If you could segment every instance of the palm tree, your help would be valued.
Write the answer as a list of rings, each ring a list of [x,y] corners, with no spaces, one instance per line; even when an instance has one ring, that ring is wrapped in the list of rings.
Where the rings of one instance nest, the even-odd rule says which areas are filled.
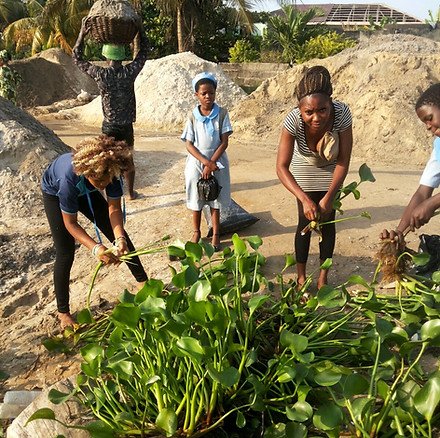
[[[4,31],[3,35],[5,42],[8,47],[15,46],[16,51],[20,51],[27,46],[31,46],[31,55],[48,48],[59,47],[70,53],[75,42],[81,26],[81,21],[83,17],[87,15],[90,8],[95,0],[28,0],[27,5],[28,16],[15,21],[7,26]]]
[[[3,29],[8,25],[19,19],[26,17],[28,14],[26,6],[21,0],[0,0],[0,28]]]
[[[304,12],[299,11],[293,4],[282,3],[281,8],[283,12],[283,16],[274,16],[269,18],[267,32],[267,43],[271,44],[276,47],[282,49],[284,59],[292,65],[300,54],[305,43],[311,38],[323,33],[323,28],[319,26],[309,26],[308,23],[315,17],[320,15],[320,10],[313,7]]]
[[[157,0],[157,6],[163,13],[171,16],[175,18],[178,49],[178,53],[183,52],[194,48],[194,41],[192,37],[194,29],[203,18],[203,10],[207,8],[216,8],[224,4],[237,10],[237,21],[245,26],[248,31],[252,31],[252,23],[251,8],[262,0],[229,0],[225,1],[219,0]]]

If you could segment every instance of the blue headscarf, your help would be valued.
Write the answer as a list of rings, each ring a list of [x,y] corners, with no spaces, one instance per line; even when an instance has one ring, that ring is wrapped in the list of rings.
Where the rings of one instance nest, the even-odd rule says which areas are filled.
[[[199,81],[203,79],[207,79],[213,82],[215,89],[217,86],[217,80],[213,74],[208,72],[204,72],[197,74],[192,81],[192,83],[193,91],[196,92],[196,86]]]

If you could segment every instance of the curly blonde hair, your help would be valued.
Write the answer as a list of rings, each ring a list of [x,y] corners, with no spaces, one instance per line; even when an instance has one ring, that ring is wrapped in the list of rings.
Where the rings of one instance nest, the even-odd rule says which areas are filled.
[[[122,173],[130,168],[132,160],[132,153],[125,141],[116,141],[113,137],[109,137],[105,135],[99,135],[98,137],[85,139],[76,145],[73,155],[72,163],[76,174],[94,178],[98,180],[103,178],[112,177],[110,178],[119,177]]]

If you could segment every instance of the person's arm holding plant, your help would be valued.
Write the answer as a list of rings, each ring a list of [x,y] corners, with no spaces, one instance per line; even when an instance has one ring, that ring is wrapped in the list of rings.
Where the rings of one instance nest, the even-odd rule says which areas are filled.
[[[339,133],[339,153],[331,184],[326,194],[319,203],[320,212],[324,215],[329,214],[333,209],[333,202],[347,175],[349,167],[351,156],[353,141],[352,127],[351,126],[347,129]]]
[[[63,221],[66,228],[70,234],[74,237],[76,241],[83,245],[91,251],[98,245],[97,250],[96,256],[105,264],[119,264],[120,262],[117,256],[112,253],[108,253],[104,254],[108,249],[105,245],[97,243],[84,229],[78,222],[77,218],[77,214],[69,214],[62,212]]]
[[[114,233],[117,250],[117,255],[120,256],[128,253],[127,241],[123,224],[123,215],[121,207],[121,198],[114,199],[108,198],[109,212],[109,216],[111,225]]]
[[[302,203],[305,217],[311,221],[316,220],[318,215],[318,207],[305,193],[297,183],[289,168],[291,163],[294,150],[295,137],[285,128],[283,126],[277,156],[277,161],[276,168],[278,177],[284,186]]]

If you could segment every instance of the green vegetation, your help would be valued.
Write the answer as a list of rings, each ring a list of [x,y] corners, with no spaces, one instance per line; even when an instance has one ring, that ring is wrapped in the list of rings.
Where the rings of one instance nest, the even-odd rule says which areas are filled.
[[[354,274],[336,287],[325,285],[305,304],[301,298],[313,280],[311,275],[300,289],[295,281],[286,278],[289,270],[296,263],[292,255],[285,255],[285,266],[272,282],[261,273],[266,259],[260,251],[262,240],[257,236],[242,238],[234,234],[231,246],[218,255],[210,244],[189,242],[169,246],[166,251],[180,260],[180,270],[170,266],[172,277],[169,284],[151,278],[137,294],[123,292],[118,303],[112,311],[94,319],[89,304],[94,282],[101,266],[97,266],[90,289],[87,308],[78,315],[79,329],[66,331],[63,337],[48,339],[44,344],[50,351],[66,353],[79,350],[83,360],[73,393],[65,394],[53,389],[48,396],[55,405],[74,397],[93,414],[94,421],[84,426],[67,425],[88,430],[92,438],[165,436],[170,437],[239,437],[290,438],[351,436],[361,438],[390,437],[433,437],[440,422],[440,371],[428,371],[420,364],[425,353],[440,346],[440,271],[427,278],[406,274],[396,277],[396,295],[382,296],[377,292],[379,265],[371,281]],[[351,194],[358,198],[360,183],[375,180],[368,167],[364,165],[359,169],[360,180],[342,188],[338,201],[339,211],[342,199]],[[59,421],[52,409],[44,408],[35,412],[28,420],[48,419]],[[136,253],[147,254],[166,249],[162,241]],[[426,263],[429,256],[404,254],[418,266]],[[328,258],[320,268],[329,269],[333,261]]]

